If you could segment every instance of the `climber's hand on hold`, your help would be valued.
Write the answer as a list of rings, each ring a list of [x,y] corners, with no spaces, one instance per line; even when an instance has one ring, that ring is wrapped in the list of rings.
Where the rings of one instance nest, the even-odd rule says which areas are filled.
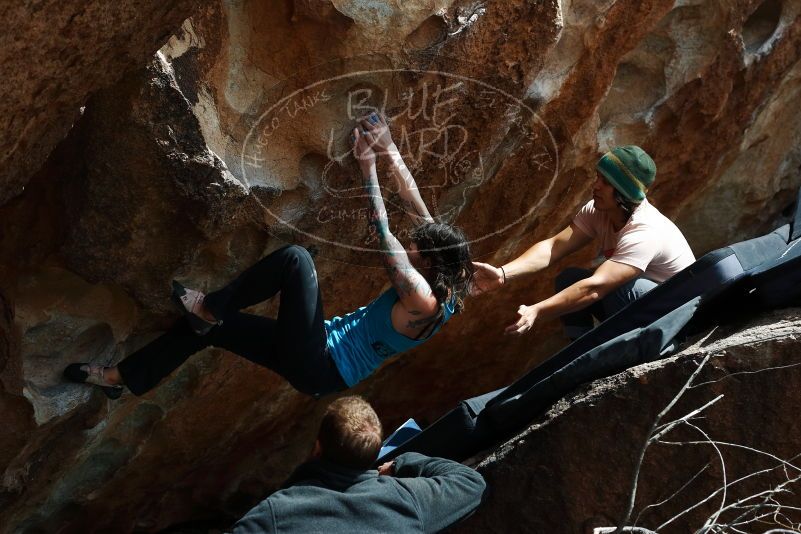
[[[517,321],[505,329],[505,334],[522,335],[529,331],[535,324],[539,315],[539,311],[535,305],[530,306],[520,305],[517,313],[518,317]]]
[[[368,132],[359,130],[359,128],[354,128],[350,138],[353,143],[353,153],[363,172],[364,173],[370,172],[375,166],[376,158],[376,154],[373,148],[374,142],[372,135]]]
[[[374,148],[379,155],[386,154],[394,147],[394,143],[392,139],[390,130],[384,118],[377,113],[374,112],[362,117],[358,121],[362,129],[370,133],[374,141]]]
[[[505,281],[505,277],[501,269],[486,263],[478,262],[473,262],[474,272],[469,290],[471,296],[475,296],[484,293],[493,291],[501,287]]]

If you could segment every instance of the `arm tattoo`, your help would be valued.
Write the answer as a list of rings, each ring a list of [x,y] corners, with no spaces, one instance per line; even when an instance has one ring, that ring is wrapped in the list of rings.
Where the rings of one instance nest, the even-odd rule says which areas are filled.
[[[429,218],[419,210],[417,204],[405,199],[402,199],[402,204],[403,204],[405,213],[409,216],[416,225],[420,225],[427,222],[430,222]]]
[[[416,294],[427,297],[432,294],[431,288],[425,279],[411,264],[406,253],[398,239],[390,232],[387,213],[375,171],[364,176],[364,188],[370,200],[369,224],[374,228],[383,252],[382,256],[384,264],[391,282],[401,298]]]

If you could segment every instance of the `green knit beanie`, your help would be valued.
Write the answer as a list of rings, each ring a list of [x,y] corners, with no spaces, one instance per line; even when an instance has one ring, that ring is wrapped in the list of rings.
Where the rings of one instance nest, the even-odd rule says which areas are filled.
[[[633,202],[638,203],[645,199],[648,190],[654,181],[656,173],[656,165],[650,156],[638,146],[628,145],[614,148],[601,157],[596,166],[597,170],[608,180],[610,184],[626,198]]]

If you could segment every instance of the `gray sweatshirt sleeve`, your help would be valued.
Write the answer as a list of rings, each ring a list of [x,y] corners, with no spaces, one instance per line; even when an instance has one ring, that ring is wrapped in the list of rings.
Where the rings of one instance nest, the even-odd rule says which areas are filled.
[[[400,484],[408,491],[416,505],[425,532],[438,532],[457,521],[478,507],[486,486],[484,479],[478,472],[459,463],[439,458],[430,458],[417,453],[404,453],[395,460],[395,476]]]
[[[269,499],[269,497],[253,508],[234,525],[231,532],[234,534],[272,534],[276,532],[275,519],[272,507]]]

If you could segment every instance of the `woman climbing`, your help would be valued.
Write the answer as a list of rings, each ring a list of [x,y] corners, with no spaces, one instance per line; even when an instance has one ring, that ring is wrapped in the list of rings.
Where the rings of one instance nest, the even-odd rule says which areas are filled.
[[[412,348],[431,338],[452,315],[461,311],[473,270],[467,240],[459,228],[434,222],[419,193],[415,180],[405,165],[383,118],[373,113],[359,121],[361,127],[352,130],[353,151],[362,171],[364,188],[370,203],[369,222],[379,241],[383,262],[392,286],[366,306],[342,317],[324,320],[322,302],[313,260],[305,248],[295,245],[283,247],[260,260],[224,288],[206,295],[173,282],[173,298],[185,314],[169,331],[110,368],[91,363],[73,363],[64,370],[66,379],[100,386],[109,398],[119,398],[124,384],[135,395],[143,395],[195,353],[209,346],[224,348],[283,376],[300,392],[318,396],[350,388],[371,374],[385,359]],[[387,213],[378,182],[376,167],[377,152],[386,156],[405,209],[415,224],[409,249],[405,249],[389,229]],[[281,292],[279,311],[275,319],[240,312]]]

